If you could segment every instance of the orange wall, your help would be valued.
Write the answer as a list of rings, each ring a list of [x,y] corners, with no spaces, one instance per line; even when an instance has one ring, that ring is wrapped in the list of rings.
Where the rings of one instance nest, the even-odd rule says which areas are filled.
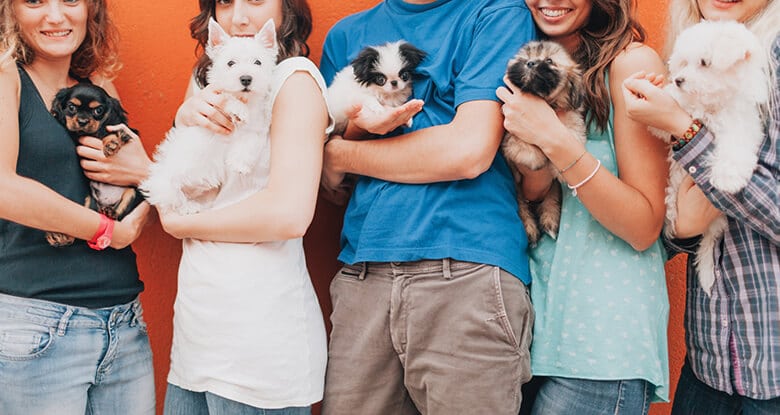
[[[194,41],[189,37],[188,20],[197,13],[197,2],[193,0],[169,0],[149,3],[147,7],[139,7],[139,2],[110,1],[114,17],[118,24],[122,35],[122,59],[125,66],[116,82],[125,107],[129,110],[131,125],[139,129],[147,151],[151,153],[171,124],[175,111],[182,99],[194,59]],[[147,289],[142,296],[154,354],[158,404],[161,413],[168,367],[172,330],[172,307],[176,289],[176,272],[181,251],[179,242],[163,233],[158,222],[153,220],[134,247],[138,255],[139,267]],[[330,303],[327,291],[330,279],[338,267],[336,259],[342,210],[320,200],[314,221],[305,239],[305,245],[309,266],[324,312],[329,315]],[[682,322],[682,312],[684,304],[684,264],[679,257],[667,265],[672,313],[669,326],[672,390],[675,385],[684,354]],[[319,61],[322,42],[328,29],[341,17],[375,4],[377,0],[353,0],[349,1],[309,0],[314,14],[314,29],[310,42],[313,61]],[[661,48],[666,1],[640,0],[640,19],[648,31],[650,45],[657,49]],[[670,413],[670,405],[653,405],[651,413],[657,415]]]

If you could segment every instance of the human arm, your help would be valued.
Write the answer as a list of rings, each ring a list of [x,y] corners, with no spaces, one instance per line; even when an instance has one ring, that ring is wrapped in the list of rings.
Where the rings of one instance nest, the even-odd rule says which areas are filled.
[[[174,125],[181,126],[200,126],[219,134],[230,134],[235,127],[230,117],[223,109],[228,98],[212,85],[207,86],[202,89],[198,88],[193,78],[189,84],[186,92],[184,101],[177,111],[175,116]]]
[[[230,206],[185,216],[161,212],[161,222],[165,231],[175,237],[227,242],[260,242],[293,239],[303,235],[312,220],[315,206],[322,162],[322,151],[328,119],[327,109],[320,88],[311,76],[303,72],[296,72],[286,80],[274,102],[270,135],[271,143],[270,175],[267,187],[247,198]]]
[[[100,221],[99,214],[80,205],[66,198],[39,182],[17,174],[17,160],[19,156],[19,128],[18,117],[20,102],[20,82],[15,65],[11,63],[0,68],[0,136],[0,217],[31,228],[67,234],[83,240],[90,240],[98,230]],[[147,217],[149,206],[143,203],[120,222],[116,222],[111,246],[118,249],[127,246],[138,237]]]
[[[758,163],[747,185],[740,191],[732,194],[718,190],[712,186],[709,180],[711,169],[701,160],[706,160],[713,150],[716,137],[705,125],[693,139],[681,149],[675,152],[674,157],[689,173],[698,188],[714,207],[733,219],[752,229],[775,243],[780,243],[780,198],[778,186],[780,171],[780,108],[775,106],[770,114],[768,133],[761,146]],[[666,92],[639,79],[628,78],[624,88],[631,116],[638,120],[681,136],[691,122],[691,117],[680,108]],[[675,110],[667,116],[673,119],[681,119],[674,126],[653,115],[655,111],[672,111],[671,107]],[[694,212],[703,206],[696,204],[686,206],[686,200],[678,200],[678,210],[689,210]],[[776,84],[772,91],[778,100],[779,88]],[[691,199],[694,204],[697,199]]]
[[[646,46],[632,46],[615,59],[610,68],[610,89],[614,114],[614,129],[615,149],[618,167],[618,177],[602,167],[597,170],[597,161],[590,153],[583,153],[585,148],[560,121],[554,111],[540,98],[522,93],[511,85],[498,91],[499,97],[504,103],[505,127],[516,136],[539,147],[559,170],[570,165],[562,177],[570,184],[580,183],[595,171],[595,175],[585,184],[577,190],[577,196],[594,218],[606,228],[638,250],[647,249],[657,240],[663,223],[664,213],[664,191],[666,180],[667,164],[665,158],[666,149],[662,142],[652,137],[644,126],[629,119],[619,89],[624,78],[639,68],[644,68],[658,72],[663,71],[663,64],[656,54]],[[584,156],[572,166],[580,155]]]

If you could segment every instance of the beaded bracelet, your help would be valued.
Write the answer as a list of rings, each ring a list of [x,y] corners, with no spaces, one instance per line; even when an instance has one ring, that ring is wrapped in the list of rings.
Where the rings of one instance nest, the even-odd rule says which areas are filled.
[[[681,149],[693,139],[698,133],[701,129],[703,125],[700,120],[694,119],[691,124],[685,132],[682,137],[678,137],[672,136],[671,141],[673,151],[677,151]]]
[[[591,180],[597,173],[601,166],[601,161],[597,158],[597,164],[593,171],[584,179],[576,185],[571,185],[567,184],[567,186],[572,192],[572,196],[577,197],[577,189],[579,188]]]

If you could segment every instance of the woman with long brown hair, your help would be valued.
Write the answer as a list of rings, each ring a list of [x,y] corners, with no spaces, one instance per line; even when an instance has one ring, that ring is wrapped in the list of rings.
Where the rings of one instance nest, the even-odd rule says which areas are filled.
[[[304,56],[309,52],[305,42],[311,30],[311,17],[306,0],[200,0],[201,13],[192,20],[191,31],[201,50],[206,44],[208,20],[213,18],[230,36],[252,36],[271,19],[275,20],[280,62],[274,70],[271,97],[273,103],[270,133],[257,140],[268,140],[270,152],[261,156],[270,162],[270,169],[258,168],[254,178],[265,185],[247,197],[239,183],[246,178],[230,175],[217,193],[213,209],[186,216],[160,211],[164,230],[183,241],[183,254],[179,269],[171,359],[164,413],[185,415],[214,413],[299,415],[310,413],[310,406],[322,399],[327,352],[324,321],[306,266],[301,239],[314,215],[325,138],[330,126],[324,97],[325,83],[315,65]],[[205,74],[212,62],[202,56],[196,65],[186,99],[176,116],[176,126],[203,126],[219,133],[227,133],[234,127],[223,113],[221,92],[206,83]]]
[[[560,229],[556,239],[546,235],[531,249],[532,299],[536,313],[531,361],[534,374],[541,385],[533,405],[533,414],[646,414],[651,401],[668,399],[668,364],[666,334],[668,307],[664,270],[664,253],[659,238],[665,211],[664,196],[666,164],[664,146],[648,132],[645,126],[628,118],[620,87],[625,78],[638,70],[663,71],[663,63],[654,51],[644,44],[644,32],[634,16],[634,0],[573,0],[549,3],[537,0],[525,0],[543,37],[561,44],[583,69],[588,132],[584,146],[570,134],[547,103],[510,85],[497,91],[504,104],[505,126],[514,135],[541,148],[561,174],[565,183],[555,183],[547,169],[523,172],[522,194],[530,201],[541,199],[553,185],[562,186],[563,196]]]

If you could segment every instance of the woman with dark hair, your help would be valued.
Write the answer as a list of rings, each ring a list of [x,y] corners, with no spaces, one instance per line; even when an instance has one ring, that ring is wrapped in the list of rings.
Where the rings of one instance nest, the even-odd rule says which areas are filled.
[[[56,91],[80,82],[93,82],[115,97],[117,92],[110,80],[119,68],[117,57],[117,31],[109,17],[105,0],[51,0],[47,1],[9,0],[0,3],[0,192],[0,374],[0,413],[8,415],[53,413],[69,415],[89,413],[155,414],[155,398],[151,351],[138,295],[143,289],[130,245],[139,235],[149,213],[149,204],[142,203],[119,222],[83,206],[89,187],[89,177],[119,185],[136,185],[145,177],[149,161],[138,138],[125,126],[115,126],[134,137],[116,157],[134,164],[121,175],[106,174],[101,141],[93,137],[81,137],[79,153],[88,158],[80,160],[68,131],[49,113]],[[62,240],[75,241],[66,246],[54,247],[47,242],[46,232],[62,235]]]
[[[179,268],[177,296],[174,307],[174,333],[164,413],[185,415],[215,413],[246,414],[309,414],[311,405],[322,399],[327,352],[324,320],[308,273],[301,238],[311,222],[315,207],[325,138],[331,127],[324,97],[325,84],[316,66],[305,57],[309,50],[305,42],[311,29],[311,16],[305,0],[200,0],[201,13],[192,20],[191,31],[201,50],[207,45],[207,23],[212,17],[229,35],[254,35],[271,17],[276,22],[280,53],[272,85],[272,120],[269,137],[257,137],[270,142],[270,169],[257,174],[264,187],[246,198],[238,198],[240,177],[228,177],[216,196],[213,209],[186,216],[161,211],[161,222],[166,232],[183,240],[183,254]],[[199,125],[224,134],[234,128],[221,109],[221,92],[206,84],[204,75],[212,62],[202,56],[195,67],[187,98],[178,111],[176,125]]]
[[[536,312],[531,363],[540,388],[532,409],[533,414],[646,414],[651,401],[668,400],[668,357],[666,337],[668,306],[664,269],[664,250],[659,238],[665,212],[664,192],[667,167],[664,145],[650,134],[645,126],[628,118],[621,89],[624,78],[641,69],[661,74],[665,65],[652,49],[642,44],[645,33],[634,17],[635,5],[633,0],[572,0],[563,5],[548,6],[538,0],[525,0],[543,37],[562,44],[583,70],[588,133],[584,146],[570,134],[547,103],[510,85],[497,91],[504,104],[505,127],[516,136],[541,148],[564,178],[560,229],[556,239],[545,235],[531,251],[532,299]],[[522,194],[530,201],[540,200],[554,184],[550,173],[546,169],[523,172]]]

